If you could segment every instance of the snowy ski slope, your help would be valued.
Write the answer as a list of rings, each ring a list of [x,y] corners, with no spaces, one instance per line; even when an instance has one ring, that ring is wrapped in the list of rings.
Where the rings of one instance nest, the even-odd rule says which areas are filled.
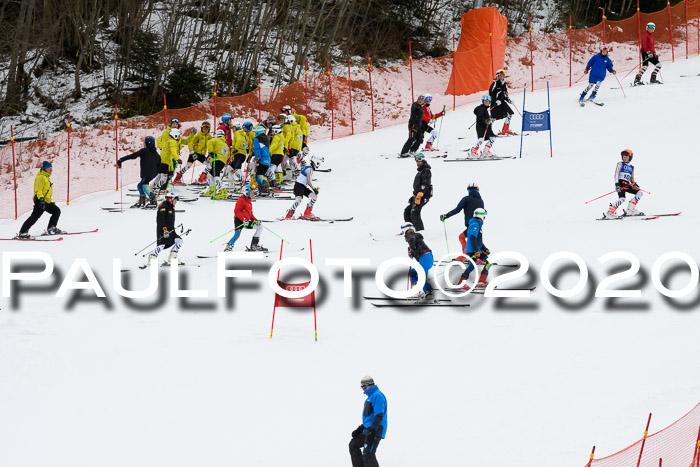
[[[699,59],[663,64],[664,85],[630,88],[626,78],[625,99],[610,75],[598,95],[605,105],[580,108],[576,101],[585,84],[551,91],[554,157],[550,159],[548,134],[526,136],[523,159],[488,162],[450,163],[428,157],[433,169],[434,198],[424,207],[425,237],[437,259],[448,251],[439,215],[455,207],[470,182],[478,182],[488,211],[483,238],[493,253],[515,250],[528,258],[534,291],[529,299],[465,298],[470,308],[378,309],[359,296],[378,294],[372,274],[383,261],[407,254],[404,240],[397,236],[415,172],[414,161],[380,156],[398,152],[406,135],[405,124],[344,139],[314,143],[312,153],[323,155],[332,173],[317,173],[320,196],[313,212],[322,217],[355,217],[351,223],[274,222],[266,226],[290,241],[288,255],[308,259],[310,237],[322,282],[318,294],[318,342],[314,342],[312,312],[278,308],[273,340],[269,336],[274,295],[265,280],[276,255],[255,267],[252,279],[239,279],[227,299],[216,299],[216,260],[195,258],[222,250],[227,236],[211,244],[210,240],[233,227],[233,203],[202,201],[179,204],[178,222],[192,229],[181,251],[181,260],[202,266],[183,269],[187,289],[208,289],[209,299],[148,298],[135,305],[118,296],[112,284],[112,259],[120,257],[134,288],[146,288],[149,273],[135,268],[144,258],[133,254],[153,239],[155,212],[109,213],[100,209],[120,200],[120,193],[108,191],[74,200],[63,211],[59,227],[70,231],[100,228],[99,233],[66,237],[62,242],[2,242],[2,252],[49,252],[58,270],[39,290],[16,290],[0,304],[0,465],[16,467],[295,466],[350,466],[347,448],[351,432],[359,423],[364,398],[358,383],[363,374],[371,374],[388,397],[388,432],[377,453],[382,466],[583,466],[594,443],[597,457],[609,454],[640,438],[648,412],[653,412],[651,432],[670,424],[698,402],[698,287],[685,299],[669,300],[659,295],[650,279],[654,262],[667,251],[681,251],[698,260],[698,118],[700,77],[679,77],[700,73]],[[647,221],[637,219],[597,222],[613,195],[585,206],[584,202],[612,190],[614,168],[622,149],[633,149],[636,181],[652,194],[644,196],[638,207],[648,214],[683,211],[681,216]],[[562,250],[581,256],[590,271],[588,288],[572,298],[558,300],[546,291],[539,275],[546,258]],[[603,277],[627,268],[625,262],[599,264],[599,256],[625,250],[640,258],[641,272],[617,286],[642,290],[641,298],[612,300],[591,297]],[[453,157],[464,157],[474,140],[472,105],[446,115],[439,145]],[[55,291],[75,258],[86,258],[108,297],[96,300],[88,291],[55,299]],[[354,299],[344,299],[342,269],[324,262],[337,257],[371,258],[371,267],[356,269]],[[258,218],[281,217],[292,201],[256,201],[253,206]],[[461,214],[446,221],[449,247],[456,251],[463,222]],[[500,155],[517,155],[520,138],[498,139],[493,149]],[[527,93],[529,111],[546,109],[546,92]],[[18,221],[0,221],[0,237],[13,237],[26,215]],[[664,284],[680,290],[690,278],[686,266]],[[573,287],[579,276],[569,269],[555,283],[562,289]],[[279,240],[266,230],[260,243],[278,251]],[[522,111],[521,83],[510,83],[513,100]],[[405,269],[396,268],[396,287],[405,287]],[[253,233],[246,230],[235,248],[241,252]],[[45,215],[31,231],[37,234],[47,225]],[[303,273],[282,278],[305,280]]]

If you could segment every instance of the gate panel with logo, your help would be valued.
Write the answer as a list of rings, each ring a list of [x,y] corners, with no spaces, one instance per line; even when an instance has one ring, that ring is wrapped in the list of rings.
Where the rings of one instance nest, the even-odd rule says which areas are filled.
[[[550,131],[550,158],[553,154],[552,147],[551,124],[551,113],[549,95],[549,82],[547,84],[548,109],[541,112],[530,112],[525,109],[525,100],[527,93],[526,86],[528,85],[524,83],[523,104],[522,127],[521,134],[520,157],[522,157],[523,135],[525,131],[532,131],[536,132],[543,131]]]

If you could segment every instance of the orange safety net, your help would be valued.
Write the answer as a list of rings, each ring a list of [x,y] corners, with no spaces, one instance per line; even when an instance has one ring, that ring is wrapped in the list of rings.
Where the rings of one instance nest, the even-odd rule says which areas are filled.
[[[697,467],[698,458],[697,449],[700,426],[700,404],[697,404],[691,411],[669,426],[657,432],[647,436],[645,440],[641,439],[627,447],[607,457],[592,460],[586,467],[623,467],[636,466],[642,453],[640,467],[658,467],[660,458],[663,462],[663,466],[678,467]],[[644,442],[644,447],[642,451],[642,442]]]
[[[42,141],[15,144],[17,214],[22,215],[32,209],[33,180],[42,161],[49,160],[53,163],[54,200],[64,202],[91,193],[112,189],[138,181],[138,162],[125,163],[118,180],[114,160],[142,148],[144,136],[159,136],[166,126],[166,119],[179,118],[186,135],[190,128],[199,128],[202,121],[218,122],[222,113],[229,112],[234,120],[258,122],[260,116],[277,115],[284,104],[294,106],[298,114],[307,115],[310,128],[309,141],[346,136],[407,122],[412,97],[424,93],[433,94],[432,108],[436,112],[445,107],[476,102],[493,79],[492,71],[505,66],[509,86],[516,92],[534,76],[534,89],[550,86],[565,86],[581,77],[587,61],[605,41],[611,48],[610,55],[618,71],[631,71],[639,64],[639,33],[637,16],[620,21],[608,21],[587,29],[566,31],[553,34],[535,34],[507,39],[505,18],[492,7],[470,11],[462,17],[463,30],[458,52],[444,57],[408,61],[385,68],[366,67],[347,76],[328,74],[325,69],[311,70],[298,81],[279,88],[259,88],[242,96],[213,98],[189,108],[163,110],[150,116],[119,120],[118,136],[115,141],[114,123],[96,128],[72,131],[70,142],[70,177],[68,177],[68,131]],[[656,22],[655,43],[662,62],[686,55],[696,55],[700,49],[700,0],[679,3],[652,14],[639,14],[642,31],[648,21]],[[9,145],[0,149],[0,219],[15,218],[12,151]],[[196,168],[184,176],[194,177]],[[489,22],[493,36],[488,36]],[[186,149],[180,157],[187,159]]]

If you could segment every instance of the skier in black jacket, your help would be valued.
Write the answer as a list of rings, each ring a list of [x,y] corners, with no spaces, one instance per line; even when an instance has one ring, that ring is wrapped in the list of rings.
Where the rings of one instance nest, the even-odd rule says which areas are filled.
[[[423,207],[429,200],[432,195],[432,181],[431,166],[426,162],[423,154],[419,153],[415,157],[418,172],[414,178],[413,187],[413,195],[408,201],[408,205],[404,211],[404,221],[412,223],[416,227],[416,231],[424,230],[424,225],[421,216],[421,211]]]
[[[136,152],[123,157],[118,160],[117,165],[120,169],[123,162],[131,159],[140,158],[140,172],[141,180],[137,186],[139,193],[139,201],[131,207],[137,208],[144,207],[151,196],[151,192],[149,186],[150,181],[158,174],[161,159],[156,149],[156,139],[152,136],[145,137],[145,147]]]
[[[402,232],[408,245],[408,256],[418,262],[425,272],[426,280],[422,290],[412,299],[421,301],[428,297],[432,292],[432,287],[428,281],[428,275],[431,268],[433,267],[434,259],[432,252],[425,242],[422,234],[416,232],[415,226],[409,223],[402,226]],[[414,287],[418,280],[417,272],[412,268],[410,272],[411,283]]]
[[[168,260],[169,265],[184,263],[178,262],[177,256],[178,252],[181,247],[183,242],[181,238],[175,231],[175,206],[179,200],[179,196],[174,195],[172,192],[165,195],[165,200],[158,206],[157,215],[157,228],[156,232],[157,242],[157,247],[148,255],[147,265],[150,265],[152,259],[157,261],[159,253],[165,249],[172,247]]]
[[[465,227],[468,228],[469,221],[472,219],[474,211],[478,208],[484,208],[484,202],[480,194],[478,185],[475,183],[471,183],[468,187],[468,196],[463,197],[458,204],[457,207],[445,214],[440,215],[440,220],[443,222],[463,210]],[[459,239],[462,246],[462,251],[465,251],[467,244],[467,230],[466,230],[460,234]]]
[[[510,131],[509,126],[510,122],[513,115],[513,111],[508,104],[512,102],[508,94],[508,88],[505,79],[505,70],[499,69],[494,80],[489,89],[489,93],[493,107],[491,113],[492,119],[495,120],[505,119],[503,127],[499,135],[514,135],[517,133]]]
[[[492,150],[492,146],[495,140],[495,136],[491,128],[492,120],[490,113],[491,97],[487,94],[482,97],[482,105],[478,106],[474,109],[474,113],[476,116],[476,129],[478,140],[474,147],[471,150],[471,155],[477,157],[485,156],[486,157],[496,157]],[[480,153],[480,147],[485,138],[489,140],[485,147],[484,153]]]
[[[424,96],[420,95],[416,101],[411,105],[411,113],[408,124],[409,132],[409,137],[402,149],[400,155],[402,157],[410,157],[410,152],[414,146],[416,150],[422,144],[423,132],[421,131],[423,115]]]

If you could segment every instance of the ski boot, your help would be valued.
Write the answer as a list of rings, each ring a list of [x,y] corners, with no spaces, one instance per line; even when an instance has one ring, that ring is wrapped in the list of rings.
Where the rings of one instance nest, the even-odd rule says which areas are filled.
[[[176,251],[171,251],[167,262],[166,264],[171,265],[169,266],[176,265],[184,265],[184,263],[178,260],[178,252]]]
[[[657,81],[657,76],[656,72],[653,72],[651,75],[650,80],[650,84],[653,83],[659,83],[659,81]]]
[[[432,144],[431,142],[427,142],[424,148],[424,151],[427,151],[432,150]]]
[[[156,196],[155,192],[151,192],[148,202],[144,207],[151,207],[149,206],[156,207],[157,205],[157,194]]]
[[[63,231],[59,229],[55,226],[51,226],[47,228],[46,234],[49,235],[58,235],[68,233],[65,231]]]
[[[595,98],[597,97],[597,93],[595,92],[593,92],[588,100],[588,101],[593,102],[594,102]]]
[[[308,207],[307,207],[304,212],[302,216],[300,216],[300,219],[312,220],[316,220],[320,218],[316,216],[312,213],[312,208]]]
[[[216,187],[212,186],[210,186],[207,190],[207,191],[202,194],[202,196],[207,197],[214,197],[216,193]]]
[[[482,155],[484,157],[492,157],[490,158],[496,157],[496,155],[492,150],[491,146],[486,144],[485,149]]]
[[[30,234],[27,232],[19,232],[15,237],[16,239],[25,240],[31,238]]]
[[[173,181],[173,185],[185,185],[184,181],[183,183],[182,180],[183,175],[182,173],[178,173]]]
[[[619,217],[615,214],[617,209],[614,205],[610,204],[609,207],[608,211],[603,216],[607,219],[615,219]]]
[[[509,124],[505,123],[507,124],[504,124],[502,130],[497,134],[500,136],[508,135],[512,134],[509,129]]]
[[[413,303],[421,303],[425,301],[427,297],[427,296],[426,292],[421,290],[422,291],[418,292],[415,296],[409,298],[408,300]]]
[[[287,211],[285,217],[284,216],[283,220],[289,220],[293,219],[294,213],[295,215],[295,211],[290,209],[290,210]]]
[[[156,265],[157,263],[158,256],[153,254],[149,254],[145,263],[144,268],[147,267],[149,267],[151,265],[151,261],[155,261]]]
[[[636,203],[629,201],[627,209],[625,213],[625,216],[643,216],[646,215],[642,212],[637,210],[637,208]]]
[[[246,250],[249,251],[257,251],[266,252],[269,250],[261,245],[259,245],[259,237],[253,237],[251,243],[250,247]]]
[[[228,193],[226,188],[220,188],[216,193],[214,197],[216,199],[227,199],[228,197]]]
[[[641,77],[640,75],[636,75],[633,83],[632,86],[644,85],[645,84],[641,81]]]
[[[229,252],[233,250],[234,244],[232,243],[227,243],[225,249],[224,247],[224,252]]]
[[[206,184],[207,182],[207,175],[206,171],[205,171],[201,173],[199,178],[196,183],[199,184]]]
[[[147,201],[146,197],[145,195],[141,195],[139,198],[139,199],[135,204],[130,207],[132,208],[141,208],[145,206]]]
[[[480,280],[477,284],[475,288],[478,289],[484,289],[488,286],[488,282],[485,280]]]
[[[277,182],[278,185],[282,185],[284,182],[284,176],[282,172],[276,172],[275,174],[275,178]]]
[[[474,157],[481,157],[481,153],[480,152],[479,147],[472,147],[471,150],[470,155]]]

